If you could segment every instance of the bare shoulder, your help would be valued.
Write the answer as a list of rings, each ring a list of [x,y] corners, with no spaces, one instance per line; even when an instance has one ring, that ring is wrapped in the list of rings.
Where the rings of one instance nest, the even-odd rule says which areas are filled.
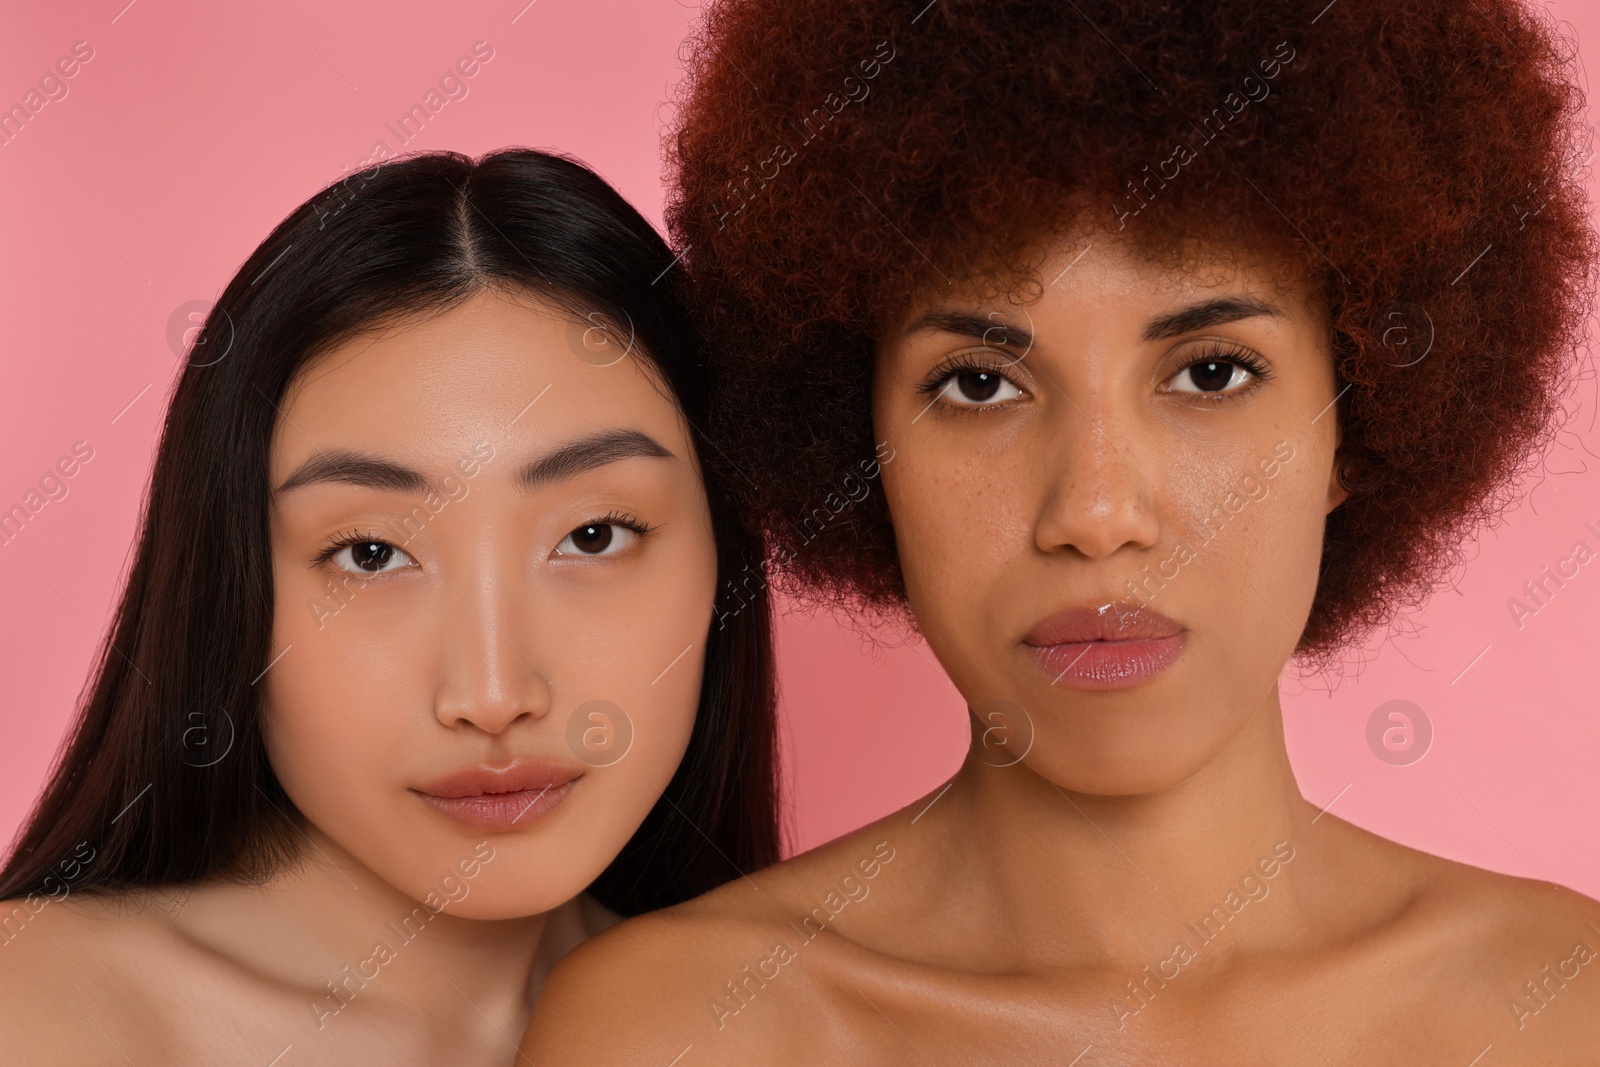
[[[1596,1039],[1600,1041],[1600,901],[1547,881],[1503,874],[1405,849],[1408,863],[1414,864],[1419,890],[1386,930],[1386,940],[1402,948],[1394,958],[1412,960],[1418,995],[1442,1026],[1472,1026],[1495,1051],[1496,1063],[1589,1064]]]
[[[1405,849],[1417,858],[1418,888],[1405,917],[1464,947],[1470,945],[1486,961],[1501,955],[1515,958],[1540,948],[1563,947],[1569,950],[1582,943],[1600,951],[1600,902],[1577,891],[1545,880],[1509,875]]]
[[[1436,905],[1460,945],[1459,956],[1493,989],[1506,1031],[1525,1037],[1548,1053],[1577,1051],[1577,1042],[1583,1042],[1591,1055],[1594,1040],[1600,1039],[1600,902],[1573,890],[1545,881],[1501,874],[1453,863],[1454,870],[1440,883]]]
[[[710,913],[698,907],[680,906],[626,921],[591,938],[561,959],[541,990],[523,1049],[533,1062],[581,1062],[597,1064],[649,1062],[670,1063],[716,1028],[716,1019],[708,1007],[720,985],[740,969],[737,961],[763,941],[759,917]]]
[[[784,1063],[777,1049],[788,1049],[803,1063],[802,1048],[816,1053],[819,1036],[809,1020],[814,1012],[793,1010],[826,995],[814,970],[800,965],[806,944],[842,921],[851,901],[860,901],[895,856],[882,831],[891,818],[731,883],[694,900],[626,921],[586,941],[558,964],[541,993],[522,1049],[535,1062],[635,1063],[654,1062],[694,1065],[749,1062],[755,1053],[763,1063]]]
[[[59,900],[41,896],[0,901],[0,1045],[28,1064],[123,1064],[128,1047],[119,1047],[109,1035],[142,1028],[141,1022],[156,1005],[147,1002],[153,983],[132,981],[134,960],[144,958],[146,971],[160,964],[162,934],[124,900],[76,895]]]

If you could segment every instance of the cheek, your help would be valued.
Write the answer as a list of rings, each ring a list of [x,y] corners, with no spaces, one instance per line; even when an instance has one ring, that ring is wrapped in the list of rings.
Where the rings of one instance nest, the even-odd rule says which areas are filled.
[[[642,818],[672,774],[685,749],[695,721],[716,586],[715,548],[708,532],[688,536],[689,519],[677,521],[677,538],[625,582],[589,584],[579,575],[551,587],[547,604],[551,657],[548,670],[565,750],[594,769],[586,773],[608,797],[597,806],[596,817],[621,825]]]
[[[541,629],[563,654],[549,665],[558,708],[570,698],[603,697],[622,703],[619,693],[637,693],[645,706],[662,693],[681,689],[682,667],[695,665],[703,657],[716,589],[716,555],[708,521],[689,513],[666,520],[642,556],[612,574],[578,565],[567,571],[553,570],[539,592]]]
[[[1226,453],[1179,454],[1168,483],[1165,522],[1168,537],[1181,540],[1194,556],[1189,564],[1165,567],[1164,574],[1178,573],[1173,583],[1156,595],[1207,617],[1213,631],[1236,638],[1221,643],[1229,649],[1288,656],[1308,615],[1315,590],[1323,531],[1328,460],[1298,442],[1290,461],[1278,463],[1271,478],[1262,473],[1261,460],[1274,458],[1275,439],[1242,444]]]
[[[551,651],[560,650],[548,671],[554,691],[554,707],[582,721],[564,727],[567,745],[579,759],[599,767],[624,766],[644,760],[653,762],[685,744],[697,707],[702,665],[711,618],[714,569],[697,576],[677,567],[630,586],[626,595],[601,600],[586,598],[583,611],[567,617],[559,634],[552,633]],[[613,734],[629,746],[627,755],[613,764]]]
[[[1253,543],[1263,547],[1257,583],[1274,604],[1272,618],[1282,623],[1280,611],[1294,623],[1294,640],[1308,616],[1315,596],[1325,524],[1329,462],[1302,450],[1271,482],[1271,495],[1259,504],[1260,514]]]
[[[415,725],[409,721],[426,711],[418,704],[418,694],[429,692],[416,675],[424,661],[417,640],[399,625],[399,614],[361,611],[360,598],[375,595],[372,589],[347,592],[345,606],[323,594],[337,614],[318,618],[311,609],[317,591],[303,584],[279,587],[274,620],[274,655],[282,654],[262,678],[266,699],[265,730],[269,758],[276,774],[299,808],[320,828],[337,838],[340,824],[357,820],[383,802],[382,790],[393,780],[396,768],[406,765],[404,738]]]
[[[1025,468],[1013,461],[1014,452],[996,454],[942,453],[937,447],[900,448],[894,462],[883,469],[884,494],[894,526],[897,550],[911,606],[925,632],[964,620],[976,623],[975,607],[999,581],[1019,552],[1027,552],[1032,526],[1028,503],[1032,489]]]

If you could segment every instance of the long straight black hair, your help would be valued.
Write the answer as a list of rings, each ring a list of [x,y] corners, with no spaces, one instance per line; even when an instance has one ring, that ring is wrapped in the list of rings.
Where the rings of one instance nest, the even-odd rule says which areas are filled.
[[[164,424],[130,575],[80,709],[45,789],[0,873],[0,896],[182,884],[216,876],[259,882],[294,857],[297,814],[269,765],[262,737],[259,677],[269,664],[273,595],[269,549],[268,449],[285,390],[304,363],[359,331],[450,308],[489,287],[527,291],[571,313],[584,326],[603,323],[660,373],[695,431],[706,426],[710,387],[697,338],[676,296],[673,254],[648,222],[603,180],[575,160],[539,151],[508,149],[474,159],[452,151],[411,155],[363,170],[318,193],[284,220],[244,263],[208,316],[176,386]],[[698,714],[685,759],[638,831],[589,891],[625,916],[680,902],[779,858],[771,632],[765,582],[742,582],[736,606],[720,594],[762,560],[757,536],[737,517],[701,447],[718,557],[719,598],[709,638]]]

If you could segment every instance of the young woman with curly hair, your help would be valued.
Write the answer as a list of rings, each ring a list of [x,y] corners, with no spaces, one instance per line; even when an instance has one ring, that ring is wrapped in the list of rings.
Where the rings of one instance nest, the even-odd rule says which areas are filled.
[[[1600,1030],[1600,904],[1563,888],[1452,863],[1377,837],[1302,799],[1285,748],[1277,680],[1291,658],[1326,669],[1361,636],[1424,599],[1549,441],[1575,371],[1600,249],[1586,213],[1579,94],[1570,43],[1514,0],[1338,0],[1302,5],[1094,0],[1043,3],[723,0],[706,14],[672,148],[677,190],[667,218],[719,358],[718,460],[765,531],[784,578],[827,600],[908,615],[972,709],[973,746],[951,783],[853,835],[601,936],[558,967],[524,1046],[535,1062],[632,1063],[1593,1063]]]

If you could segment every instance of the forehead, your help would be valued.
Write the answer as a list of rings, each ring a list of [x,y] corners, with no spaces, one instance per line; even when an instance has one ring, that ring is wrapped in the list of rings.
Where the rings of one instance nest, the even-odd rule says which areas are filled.
[[[1192,237],[1158,242],[1136,240],[1134,234],[1100,228],[1078,227],[1033,243],[1018,259],[1027,267],[1004,274],[966,274],[918,287],[902,312],[882,329],[882,340],[892,343],[904,329],[936,308],[980,308],[997,313],[994,318],[1022,321],[1037,315],[1048,319],[1067,313],[1073,322],[1145,319],[1173,308],[1220,296],[1245,296],[1282,308],[1292,319],[1317,324],[1321,308],[1300,263],[1271,247]]]
[[[529,295],[485,291],[450,309],[350,338],[303,368],[282,400],[271,465],[276,472],[331,444],[363,447],[395,454],[434,455],[447,459],[470,453],[478,441],[531,443],[564,440],[599,427],[628,426],[643,430],[669,446],[682,438],[679,410],[644,358],[626,323],[614,324],[598,316],[588,321]]]

